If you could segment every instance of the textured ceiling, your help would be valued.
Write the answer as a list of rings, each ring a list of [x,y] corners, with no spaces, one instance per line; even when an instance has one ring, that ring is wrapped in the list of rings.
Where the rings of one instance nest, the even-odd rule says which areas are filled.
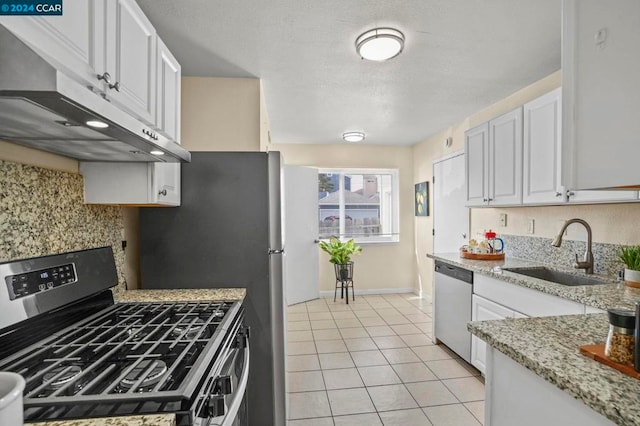
[[[183,68],[183,76],[257,77],[262,79],[273,141],[277,143],[338,143],[344,130],[365,131],[367,144],[392,145],[411,145],[422,141],[454,123],[560,68],[560,38],[561,0],[173,0],[137,0]],[[405,51],[393,60],[381,63],[362,61],[355,52],[354,41],[360,33],[377,26],[392,26],[404,32],[406,38]]]

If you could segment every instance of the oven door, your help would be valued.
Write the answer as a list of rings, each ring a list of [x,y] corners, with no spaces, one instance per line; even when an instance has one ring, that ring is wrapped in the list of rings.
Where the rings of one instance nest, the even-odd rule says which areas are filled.
[[[216,364],[220,367],[213,370],[204,396],[201,400],[203,403],[199,411],[200,415],[194,418],[194,426],[248,426],[248,416],[246,396],[249,371],[250,350],[248,333],[241,326],[233,339],[236,343],[226,347],[221,354],[223,361]]]

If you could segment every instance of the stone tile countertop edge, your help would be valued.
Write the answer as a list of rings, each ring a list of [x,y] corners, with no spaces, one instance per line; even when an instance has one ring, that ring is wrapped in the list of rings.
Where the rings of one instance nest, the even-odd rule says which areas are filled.
[[[147,302],[188,301],[242,301],[246,295],[246,288],[216,288],[214,289],[172,289],[168,290],[154,289],[128,290],[121,294],[117,298],[117,302]]]
[[[581,270],[566,269],[552,265],[515,258],[508,257],[500,261],[484,261],[461,258],[459,253],[438,253],[427,255],[427,257],[460,267],[507,282],[536,290],[604,310],[615,307],[629,309],[634,309],[635,302],[640,299],[640,289],[630,288],[610,277],[601,275],[592,275],[597,278],[611,283],[606,285],[578,286],[567,286],[503,270],[506,268],[531,267],[544,266],[553,269],[577,275],[585,274]]]
[[[72,420],[53,421],[33,423],[29,423],[24,426],[176,426],[175,414],[155,414],[153,415],[146,415],[119,417],[115,417],[94,419]]]
[[[608,328],[608,320],[605,314],[579,315],[469,322],[467,327],[471,332],[504,354],[525,367],[619,425],[640,425],[640,380],[631,377],[580,354],[578,346],[604,343]]]

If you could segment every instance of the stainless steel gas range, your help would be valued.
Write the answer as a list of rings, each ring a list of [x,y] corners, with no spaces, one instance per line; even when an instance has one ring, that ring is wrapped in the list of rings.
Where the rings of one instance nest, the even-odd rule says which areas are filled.
[[[160,413],[176,413],[178,425],[247,425],[246,389],[249,367],[249,333],[244,324],[244,312],[239,302],[203,302],[115,303],[110,288],[118,283],[112,249],[107,247],[0,264],[0,370],[20,373],[27,383],[24,392],[24,415],[27,422],[52,419],[70,419]]]

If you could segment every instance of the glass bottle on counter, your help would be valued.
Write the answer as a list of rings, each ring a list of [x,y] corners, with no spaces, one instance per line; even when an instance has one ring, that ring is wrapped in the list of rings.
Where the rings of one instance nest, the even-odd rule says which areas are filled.
[[[613,361],[627,365],[634,366],[635,336],[635,312],[631,310],[617,309],[608,309],[609,327],[605,348],[605,356]]]

